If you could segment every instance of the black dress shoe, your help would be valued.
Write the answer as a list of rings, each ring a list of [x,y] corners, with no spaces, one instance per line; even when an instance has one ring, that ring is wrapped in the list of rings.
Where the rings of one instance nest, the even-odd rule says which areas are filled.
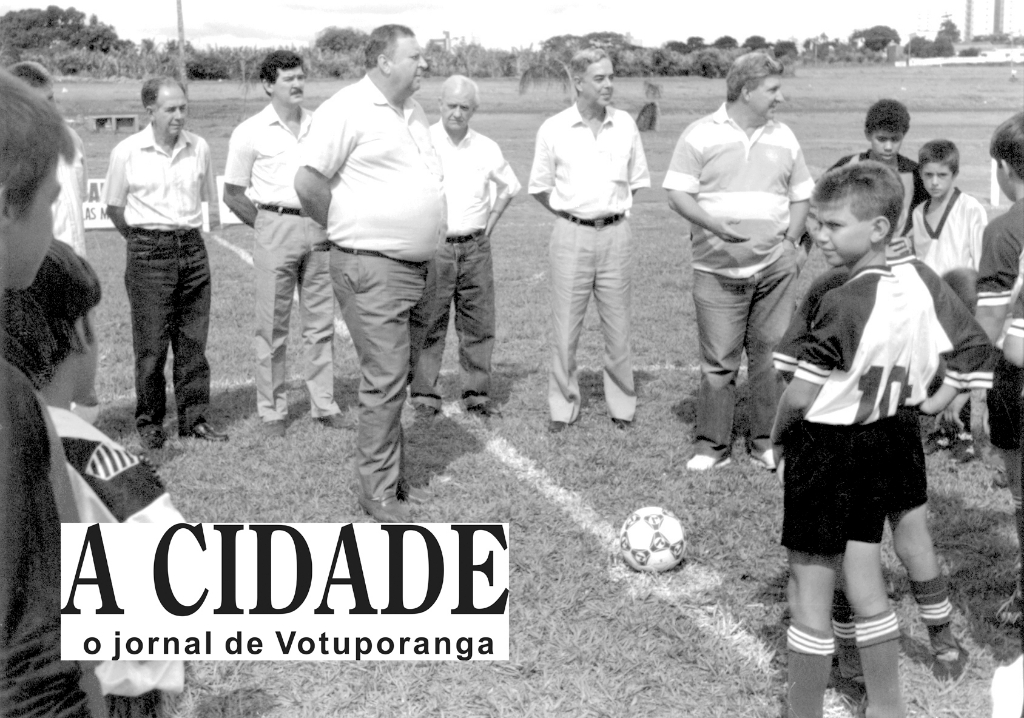
[[[218,432],[204,421],[196,424],[189,431],[178,434],[182,438],[190,438],[213,442],[226,442],[229,438],[227,434]]]
[[[613,417],[611,420],[614,425],[617,429],[625,431],[632,427],[632,421]]]
[[[551,434],[555,434],[563,432],[569,425],[568,423],[559,421],[551,420],[548,425],[548,432]]]
[[[405,503],[401,502],[395,497],[376,500],[360,496],[358,502],[365,512],[380,523],[407,523],[411,520],[409,510]]]
[[[166,439],[164,432],[161,428],[148,428],[140,431],[140,439],[143,446],[149,450],[159,450],[164,446]]]

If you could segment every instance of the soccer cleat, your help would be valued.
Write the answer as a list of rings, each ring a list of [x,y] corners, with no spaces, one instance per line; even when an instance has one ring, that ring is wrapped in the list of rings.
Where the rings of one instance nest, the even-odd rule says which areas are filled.
[[[686,463],[686,469],[693,471],[705,471],[716,468],[723,467],[731,463],[731,457],[727,456],[721,458],[703,454],[696,454]]]
[[[959,463],[967,463],[977,458],[973,436],[970,432],[959,432],[950,444],[950,455]]]
[[[930,455],[942,450],[949,449],[951,445],[951,438],[948,432],[944,429],[940,429],[929,434],[923,443],[924,455]]]
[[[933,653],[935,660],[932,667],[933,674],[939,681],[957,680],[963,673],[968,662],[969,654],[956,639],[952,637],[952,645],[932,646]]]

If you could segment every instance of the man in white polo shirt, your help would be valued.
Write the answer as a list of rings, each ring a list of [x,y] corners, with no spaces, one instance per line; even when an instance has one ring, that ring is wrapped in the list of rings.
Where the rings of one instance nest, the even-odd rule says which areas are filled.
[[[521,186],[496,142],[470,129],[470,121],[478,106],[478,88],[475,82],[461,75],[452,75],[442,86],[440,104],[441,120],[430,128],[433,144],[442,162],[448,217],[446,242],[437,249],[430,288],[431,296],[425,337],[411,383],[411,396],[418,415],[429,419],[440,411],[441,399],[437,386],[453,300],[463,380],[463,400],[468,411],[484,418],[501,415],[490,399],[491,360],[495,337],[495,300],[490,238],[499,219]],[[492,207],[491,188],[496,192]]]
[[[267,436],[284,437],[288,412],[286,385],[286,354],[293,295],[298,287],[303,336],[307,351],[306,385],[310,398],[310,410],[315,423],[330,428],[346,427],[334,398],[333,377],[334,298],[330,274],[330,246],[324,228],[302,212],[294,187],[300,139],[309,132],[313,114],[302,107],[305,77],[302,58],[290,49],[270,52],[261,63],[260,78],[271,104],[241,124],[232,133],[225,172],[224,201],[243,222],[255,229],[253,260],[255,270],[256,358],[257,411]]]
[[[608,411],[615,426],[624,430],[632,424],[636,407],[630,340],[630,319],[634,260],[633,241],[627,213],[637,190],[651,186],[648,167],[636,124],[628,114],[611,106],[614,76],[611,60],[602,49],[586,49],[576,54],[569,65],[578,97],[574,105],[545,121],[539,130],[528,192],[556,216],[549,247],[552,327],[551,364],[548,394],[550,414],[549,432],[558,433],[578,420],[581,400],[575,354],[590,295],[595,297],[605,342],[604,390]]]
[[[359,421],[355,467],[361,486],[359,502],[365,511],[382,523],[408,521],[407,501],[420,502],[430,497],[425,489],[408,484],[403,475],[403,436],[400,420],[410,372],[418,349],[410,339],[410,314],[422,312],[428,267],[445,232],[445,203],[440,162],[431,143],[428,119],[419,104],[412,99],[427,65],[413,31],[401,25],[385,25],[372,31],[365,50],[367,73],[362,80],[337,92],[315,111],[310,131],[302,141],[295,188],[305,211],[325,228],[332,245],[330,264],[335,293],[360,360]]]
[[[211,272],[202,233],[202,201],[209,201],[212,213],[216,213],[216,187],[209,147],[204,139],[184,130],[188,105],[183,87],[174,79],[159,77],[144,81],[141,101],[153,120],[148,127],[118,144],[111,153],[104,194],[110,219],[128,243],[125,282],[131,311],[137,395],[136,425],[145,448],[158,449],[164,445],[165,385],[164,366],[169,346],[173,351],[173,376],[180,437],[210,441],[226,441],[228,436],[215,430],[206,420],[210,396],[210,368],[205,355],[211,300]]]
[[[775,465],[770,439],[780,387],[772,362],[772,352],[787,328],[795,306],[796,278],[807,253],[799,247],[813,186],[800,146],[788,127],[774,119],[776,106],[784,100],[781,90],[782,64],[763,53],[750,53],[735,59],[727,77],[727,101],[715,112],[686,127],[677,144],[664,183],[671,207],[690,222],[692,239],[693,291],[701,354],[701,374],[694,439],[695,453],[686,466],[692,470],[707,470],[730,462],[736,377],[744,349],[748,358],[750,435],[748,448],[754,461],[774,471]]]

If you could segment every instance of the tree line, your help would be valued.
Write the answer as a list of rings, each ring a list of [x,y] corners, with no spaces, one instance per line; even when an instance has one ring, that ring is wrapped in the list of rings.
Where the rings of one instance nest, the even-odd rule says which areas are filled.
[[[430,42],[425,49],[431,73],[441,76],[460,73],[473,77],[518,77],[523,91],[535,82],[565,82],[567,62],[574,52],[585,47],[601,47],[611,55],[618,76],[680,76],[723,77],[735,56],[751,50],[768,51],[791,67],[798,59],[814,62],[884,62],[888,46],[901,44],[896,30],[880,25],[854,32],[846,41],[824,35],[804,41],[801,48],[792,40],[769,41],[761,35],[752,35],[741,42],[727,34],[709,43],[699,36],[669,41],[656,48],[637,45],[628,35],[612,32],[552,36],[535,48],[490,49],[473,42],[450,45]],[[176,73],[177,42],[158,43],[148,38],[138,43],[118,37],[115,28],[71,7],[50,6],[45,9],[12,10],[0,17],[0,64],[29,59],[39,61],[59,76],[143,78],[151,75]],[[351,27],[328,27],[320,32],[311,46],[291,48],[303,56],[309,75],[315,78],[358,78],[364,71],[363,48],[369,35]],[[186,42],[186,70],[189,80],[231,80],[255,84],[259,61],[272,48],[250,47],[214,47],[198,50]],[[905,49],[915,57],[954,55],[953,44],[960,40],[960,32],[948,17],[933,40],[912,37]]]

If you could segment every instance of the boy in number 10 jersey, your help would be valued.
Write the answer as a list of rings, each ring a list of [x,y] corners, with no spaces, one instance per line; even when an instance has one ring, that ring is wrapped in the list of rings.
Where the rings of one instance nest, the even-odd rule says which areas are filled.
[[[855,633],[864,672],[870,718],[905,715],[898,677],[899,627],[887,596],[881,570],[880,544],[886,519],[906,526],[915,540],[934,553],[925,523],[927,490],[917,413],[937,413],[961,391],[990,386],[994,350],[963,304],[933,272],[917,261],[887,266],[885,248],[895,231],[903,204],[903,186],[892,170],[878,163],[867,161],[828,172],[814,189],[809,229],[831,267],[847,269],[846,277],[829,272],[818,281],[829,286],[810,288],[808,305],[801,310],[776,353],[777,367],[794,375],[780,402],[772,436],[785,486],[782,544],[788,549],[790,569],[788,592],[791,620],[787,635],[789,674],[787,698],[790,717],[820,716],[835,645],[831,616],[833,589],[840,569],[855,616]],[[945,359],[943,385],[930,398],[925,391]]]

